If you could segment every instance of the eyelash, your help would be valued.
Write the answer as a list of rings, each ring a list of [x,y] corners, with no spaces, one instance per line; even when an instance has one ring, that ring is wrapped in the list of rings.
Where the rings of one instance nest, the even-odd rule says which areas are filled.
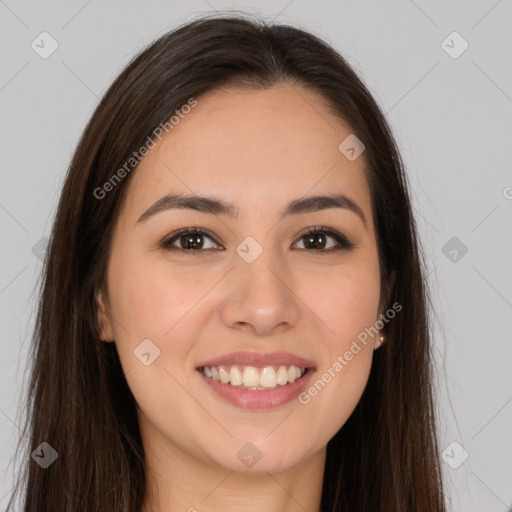
[[[174,251],[201,256],[207,251],[218,250],[216,249],[203,249],[197,250],[180,248],[172,245],[179,237],[188,234],[197,234],[206,236],[212,239],[215,244],[220,245],[217,241],[212,233],[203,228],[192,228],[182,228],[174,232],[161,243],[161,248],[174,252]],[[296,243],[308,235],[323,234],[327,235],[335,239],[340,246],[323,250],[309,249],[298,249],[312,253],[329,253],[344,250],[350,250],[357,245],[348,240],[345,236],[333,229],[326,226],[319,226],[311,229],[300,236]]]

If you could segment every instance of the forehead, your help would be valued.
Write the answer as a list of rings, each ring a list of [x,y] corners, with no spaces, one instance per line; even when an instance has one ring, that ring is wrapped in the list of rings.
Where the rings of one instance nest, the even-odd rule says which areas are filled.
[[[337,191],[351,197],[359,203],[369,221],[371,216],[369,191],[364,173],[364,155],[351,162],[337,149],[341,142],[352,133],[350,126],[340,118],[330,113],[326,101],[317,93],[294,84],[283,83],[265,90],[227,89],[211,91],[197,98],[197,104],[143,159],[133,174],[125,201],[125,210],[134,217],[141,214],[152,202],[169,193],[213,195],[239,205],[240,218],[255,208],[280,211],[284,203],[308,195],[330,194]]]

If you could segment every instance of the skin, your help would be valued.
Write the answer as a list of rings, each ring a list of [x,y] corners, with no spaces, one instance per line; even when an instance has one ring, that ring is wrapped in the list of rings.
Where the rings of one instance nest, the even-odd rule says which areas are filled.
[[[131,178],[113,236],[105,293],[98,294],[98,316],[104,341],[114,340],[128,383],[138,405],[138,417],[148,465],[149,493],[143,512],[196,511],[319,511],[327,443],[352,414],[366,386],[378,339],[376,335],[306,406],[294,401],[267,411],[243,410],[224,401],[206,386],[196,368],[202,361],[238,350],[287,351],[315,362],[319,376],[347,351],[357,335],[379,319],[380,275],[369,188],[363,172],[365,154],[350,162],[337,147],[351,132],[350,126],[330,114],[321,95],[284,82],[268,90],[216,90],[198,98],[198,105],[148,153]],[[141,223],[136,221],[152,204],[167,193],[209,195],[237,204],[239,211],[237,219],[190,210],[178,209],[163,211]],[[279,220],[281,209],[290,201],[307,195],[344,193],[362,208],[367,226],[352,210],[336,208],[299,214]],[[215,233],[216,241],[204,236],[202,254],[169,251],[158,245],[174,231],[186,227],[202,227]],[[305,249],[307,228],[324,225],[344,234],[356,246],[350,250]],[[234,250],[249,235],[263,247],[263,253],[249,265]],[[160,349],[160,356],[147,367],[132,352],[147,337]],[[236,454],[248,441],[254,444],[263,456],[251,469],[243,465]],[[328,235],[328,247],[339,245]],[[181,247],[179,237],[174,246]]]

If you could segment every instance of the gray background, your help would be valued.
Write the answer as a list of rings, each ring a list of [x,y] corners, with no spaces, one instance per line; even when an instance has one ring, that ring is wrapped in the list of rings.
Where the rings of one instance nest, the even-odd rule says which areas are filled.
[[[308,29],[334,45],[360,73],[390,120],[407,168],[420,235],[425,250],[436,313],[435,348],[439,418],[444,477],[451,511],[506,511],[512,504],[512,372],[512,271],[512,180],[510,147],[512,143],[511,2],[506,0],[451,2],[416,0],[377,2],[283,0],[271,2],[209,0],[130,2],[69,1],[47,2],[0,1],[1,68],[0,72],[1,142],[0,218],[2,251],[0,270],[0,312],[2,323],[0,370],[0,506],[5,506],[13,483],[13,466],[20,414],[19,403],[25,376],[26,355],[34,320],[34,292],[41,266],[39,256],[51,226],[60,189],[74,147],[99,98],[132,55],[161,34],[196,15],[211,10],[241,9]],[[52,55],[44,60],[30,46],[46,30],[60,45]],[[455,30],[470,44],[463,54],[453,59],[445,50],[460,52],[461,41],[448,36]]]

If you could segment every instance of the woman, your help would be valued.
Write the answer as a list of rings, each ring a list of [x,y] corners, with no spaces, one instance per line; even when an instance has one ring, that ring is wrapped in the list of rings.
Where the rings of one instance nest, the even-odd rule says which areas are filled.
[[[18,484],[26,512],[46,510],[73,511],[267,510],[445,512],[432,392],[428,297],[423,264],[402,163],[386,121],[368,90],[341,56],[313,35],[289,26],[269,25],[240,16],[199,17],[156,41],[133,60],[111,86],[94,113],[75,152],[62,192],[48,250],[35,334],[26,431],[30,432],[29,461]]]

